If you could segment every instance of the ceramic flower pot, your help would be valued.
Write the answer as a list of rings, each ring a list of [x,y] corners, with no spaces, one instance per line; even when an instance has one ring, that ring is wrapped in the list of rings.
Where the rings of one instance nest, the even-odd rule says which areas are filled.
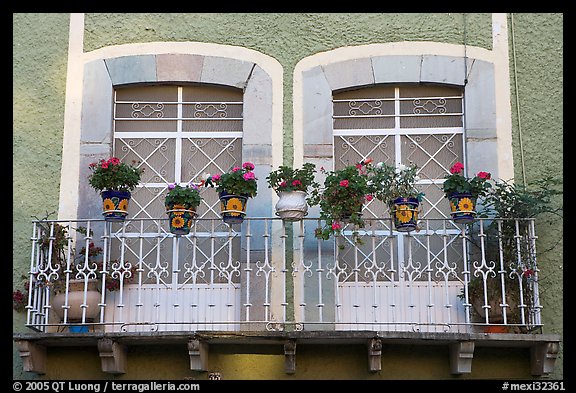
[[[103,204],[103,215],[106,221],[111,222],[120,222],[124,221],[128,213],[128,204],[132,194],[128,191],[105,190],[101,193]]]
[[[288,192],[279,192],[279,199],[275,207],[277,215],[284,220],[292,222],[301,220],[305,216],[307,215],[308,207],[306,199],[307,193],[303,191],[292,191]]]
[[[188,235],[195,217],[196,217],[196,212],[194,207],[187,206],[180,204],[166,204],[166,212],[169,218],[169,228],[171,233],[179,236],[182,235]]]
[[[395,229],[400,232],[408,232],[417,228],[419,201],[417,198],[405,197],[399,197],[394,200],[391,207],[391,217],[392,217]]]
[[[84,279],[71,279],[69,283],[68,300],[68,307],[67,322],[81,322],[84,302]],[[98,280],[94,279],[89,279],[86,294],[86,322],[94,321],[98,316],[100,312],[99,304],[101,299],[101,294],[98,289]],[[63,321],[64,317],[64,307],[66,300],[66,294],[62,292],[54,295],[52,302],[52,308],[58,317]]]
[[[221,216],[224,222],[231,225],[234,224],[238,224],[242,223],[246,214],[246,208],[248,199],[248,195],[240,195],[228,194],[225,190],[219,194],[221,212]]]
[[[477,198],[472,196],[472,194],[468,193],[451,193],[448,198],[450,203],[451,215],[452,219],[455,223],[462,224],[470,223],[474,221],[476,214],[475,208],[476,204]]]

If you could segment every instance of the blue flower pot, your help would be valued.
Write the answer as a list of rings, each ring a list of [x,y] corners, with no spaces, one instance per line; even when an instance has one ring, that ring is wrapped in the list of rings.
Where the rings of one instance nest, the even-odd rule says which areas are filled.
[[[451,211],[451,215],[452,219],[455,223],[461,224],[465,224],[473,222],[475,218],[476,214],[475,208],[476,204],[477,198],[473,196],[469,193],[453,193],[448,196]]]
[[[246,214],[246,208],[248,197],[247,195],[239,195],[229,194],[224,191],[219,193],[221,213],[221,216],[224,222],[231,225],[234,224],[241,224],[243,221]]]
[[[391,210],[391,214],[394,224],[395,229],[400,232],[409,232],[417,228],[419,201],[417,198],[405,197],[399,197],[394,200]]]
[[[103,203],[103,215],[106,221],[113,222],[120,222],[124,221],[128,213],[128,204],[131,197],[131,193],[127,191],[106,190],[101,192],[102,199]]]
[[[69,332],[74,333],[88,333],[89,331],[89,330],[88,326],[84,325],[80,325],[78,326],[69,326]]]
[[[171,233],[179,236],[182,235],[188,235],[195,217],[196,217],[196,212],[194,208],[189,207],[176,204],[172,204],[170,205],[166,205],[166,211],[168,215],[169,219],[169,227]]]

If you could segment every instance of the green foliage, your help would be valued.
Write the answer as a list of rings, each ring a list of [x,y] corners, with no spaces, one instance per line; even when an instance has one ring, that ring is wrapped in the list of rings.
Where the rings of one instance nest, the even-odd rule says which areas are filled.
[[[483,211],[483,216],[492,216],[502,218],[532,218],[545,213],[559,214],[563,207],[557,208],[552,207],[552,199],[556,196],[560,195],[564,192],[560,188],[562,182],[558,179],[549,176],[541,179],[535,180],[530,188],[522,184],[515,184],[503,181],[497,181],[489,194],[485,197],[485,205]]]
[[[88,237],[87,228],[81,226],[76,228],[55,222],[47,221],[48,215],[36,223],[39,229],[38,245],[39,253],[39,265],[45,268],[50,265],[53,269],[49,270],[49,277],[45,274],[37,272],[32,275],[32,288],[50,287],[53,294],[63,293],[66,289],[67,269],[67,255],[71,257],[69,280],[83,279],[85,273],[88,279],[104,279],[102,257],[103,249],[92,242],[88,243],[88,251],[84,245],[77,254],[68,231],[73,230]],[[28,276],[23,276],[24,281],[22,289],[13,290],[13,309],[19,312],[23,312],[28,302],[30,283]],[[105,290],[112,291],[119,289],[119,282],[118,277],[111,274],[111,269],[114,264],[119,264],[118,260],[111,260],[107,266],[107,274],[105,278]],[[124,283],[130,283],[135,279],[137,266],[124,261],[124,266],[131,266],[123,275]],[[90,238],[94,234],[90,230]]]
[[[380,162],[373,166],[368,166],[368,173],[370,176],[370,181],[371,191],[377,199],[390,206],[394,200],[400,197],[405,197],[416,198],[420,202],[424,194],[416,188],[415,183],[420,179],[417,175],[418,167],[414,165],[409,166],[401,165],[397,167]]]
[[[202,200],[197,186],[192,183],[188,183],[185,187],[175,184],[170,184],[168,187],[169,191],[165,198],[165,205],[180,205],[184,208],[197,208],[200,204]]]
[[[320,218],[325,221],[323,227],[316,229],[315,236],[320,239],[328,240],[331,235],[340,235],[343,226],[341,221],[347,221],[352,224],[359,227],[364,227],[365,223],[361,218],[361,212],[363,204],[369,194],[371,189],[368,184],[369,179],[367,173],[362,169],[363,164],[351,165],[340,170],[332,171],[325,171],[322,167],[320,171],[326,175],[323,188],[315,187],[307,201],[311,206],[320,205]],[[355,240],[359,242],[356,231],[354,234]]]
[[[539,280],[536,251],[533,247],[534,235],[530,221],[523,219],[536,218],[548,212],[560,218],[563,207],[553,207],[553,198],[563,193],[560,187],[561,181],[550,176],[534,181],[530,187],[520,184],[514,184],[502,181],[496,181],[490,191],[486,194],[483,207],[479,214],[482,218],[495,218],[488,221],[479,221],[474,225],[486,225],[482,241],[475,231],[471,232],[470,241],[473,247],[472,252],[478,255],[483,248],[486,261],[496,261],[497,267],[502,260],[506,271],[504,275],[496,274],[486,279],[486,291],[488,302],[493,302],[495,310],[502,302],[501,279],[505,282],[507,302],[513,306],[508,309],[508,323],[520,323],[520,311],[517,306],[520,302],[519,282],[521,281],[524,289],[522,303],[528,306],[527,311],[533,310],[533,299],[534,283]],[[472,276],[469,285],[468,294],[472,304],[484,302],[484,281],[482,276]],[[464,292],[458,296],[464,300]],[[538,256],[545,251],[539,250]]]
[[[216,187],[217,192],[227,192],[228,194],[241,195],[246,195],[250,197],[253,197],[257,195],[257,179],[252,171],[253,171],[255,165],[249,162],[244,162],[241,168],[237,166],[233,168],[228,172],[220,175],[216,174],[208,178],[206,182],[207,187],[211,185]]]
[[[279,192],[302,191],[307,192],[310,187],[318,187],[314,180],[315,165],[311,163],[304,163],[301,169],[294,169],[288,166],[280,166],[277,170],[270,172],[266,179],[267,179],[270,188],[274,189],[277,193]]]
[[[122,163],[115,156],[110,159],[92,163],[89,166],[91,173],[88,178],[90,185],[97,191],[109,190],[122,191],[132,191],[139,183],[143,172],[143,168],[137,168],[134,161],[132,165]]]

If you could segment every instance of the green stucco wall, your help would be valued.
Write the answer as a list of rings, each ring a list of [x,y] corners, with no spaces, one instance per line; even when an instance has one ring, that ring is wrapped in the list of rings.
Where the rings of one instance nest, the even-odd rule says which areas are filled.
[[[522,144],[526,183],[528,187],[535,180],[549,175],[563,179],[563,14],[527,14],[519,13],[509,18],[510,58],[510,69],[513,127],[513,144],[516,182],[523,182],[522,159],[520,152]],[[536,231],[538,235],[537,250],[540,269],[539,287],[543,305],[543,319],[546,333],[563,334],[563,222],[553,215],[546,215],[537,221]],[[558,377],[562,375],[562,354],[557,362]],[[562,206],[562,199],[559,197],[554,199],[554,207]]]
[[[13,21],[13,271],[14,289],[21,289],[21,276],[28,272],[30,253],[31,220],[34,216],[43,217],[48,212],[57,212],[58,205],[62,150],[69,22],[69,14],[13,14]],[[29,378],[33,375],[24,375],[18,353],[14,350],[14,378]],[[13,313],[13,331],[25,331],[23,314]]]
[[[491,49],[491,14],[466,14],[456,13],[434,14],[421,13],[405,14],[383,14],[331,13],[315,14],[283,13],[231,14],[225,13],[177,14],[173,13],[159,14],[136,14],[86,14],[85,51],[91,51],[105,46],[141,42],[174,41],[191,41],[241,46],[261,52],[274,58],[280,62],[284,70],[284,124],[285,136],[284,162],[290,165],[293,159],[292,138],[292,78],[295,65],[303,58],[321,52],[344,46],[354,46],[378,42],[431,41],[462,44],[466,39],[467,44]]]
[[[284,160],[288,165],[292,160],[292,76],[294,67],[302,58],[338,47],[397,41],[431,41],[470,45],[492,49],[491,14],[466,14],[466,26],[461,13],[429,14],[265,14],[229,14],[223,13],[169,14],[85,14],[85,52],[111,45],[140,42],[171,41],[193,41],[243,46],[273,57],[282,64],[284,72]],[[57,210],[61,167],[69,14],[13,14],[13,21],[13,276],[16,289],[29,264],[31,226],[30,219]],[[563,14],[514,14],[514,43],[517,79],[514,74],[512,44],[510,50],[513,139],[516,178],[521,179],[518,114],[516,110],[516,79],[518,84],[522,141],[528,182],[548,173],[562,174]],[[539,263],[546,270],[541,285],[545,332],[562,334],[562,258],[562,227],[548,219],[538,223],[538,250],[553,249],[542,254]],[[371,374],[366,371],[366,348],[303,348],[298,351],[298,378],[330,378],[337,371],[342,378],[391,378],[390,374],[383,372]],[[283,374],[283,356],[279,354],[238,354],[225,348],[211,353],[211,367],[228,379],[296,378]],[[411,356],[413,348],[401,347],[383,355],[383,369],[395,369],[394,378],[449,378],[447,356],[436,349],[417,349],[418,356]],[[475,355],[472,378],[512,376],[529,379],[527,357],[511,350],[510,361],[504,365],[495,361],[501,354],[478,348],[488,356]],[[160,378],[206,377],[189,371],[186,351],[161,353],[155,359],[165,359],[170,366]],[[124,378],[149,378],[152,371],[158,369],[158,362],[151,362],[144,348],[129,352],[129,373]],[[72,364],[77,357],[65,350],[49,349],[47,378],[67,378],[57,366]],[[109,378],[100,369],[95,348],[90,348],[95,353],[82,373],[83,378]],[[23,373],[18,353],[14,350],[13,378],[36,378],[35,374]],[[25,331],[23,316],[14,312],[13,331]],[[563,368],[561,355],[552,378],[562,378]],[[410,364],[419,374],[402,373],[400,364]],[[512,42],[512,32],[509,19],[509,35]],[[341,356],[342,351],[349,351],[349,356]],[[62,363],[52,362],[54,358],[62,359]],[[334,357],[344,362],[335,364]]]

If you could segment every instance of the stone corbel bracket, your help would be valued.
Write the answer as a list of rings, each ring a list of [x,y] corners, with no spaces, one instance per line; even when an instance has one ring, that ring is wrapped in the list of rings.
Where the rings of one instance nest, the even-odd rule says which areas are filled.
[[[190,369],[194,371],[207,371],[208,363],[208,345],[207,343],[196,338],[193,338],[188,341],[188,351],[190,358]]]
[[[114,374],[122,374],[126,372],[127,356],[127,351],[125,345],[108,338],[103,338],[98,340],[97,345],[101,361],[101,367],[103,372]]]
[[[548,374],[554,371],[554,365],[559,353],[560,347],[559,342],[546,342],[544,343],[540,343],[531,347],[531,375],[538,376]]]
[[[460,374],[471,373],[472,369],[472,363],[475,345],[474,341],[462,341],[460,342],[452,343],[449,345],[450,367],[452,374]]]
[[[32,341],[24,340],[17,340],[16,343],[18,347],[20,357],[22,358],[23,364],[23,370],[29,372],[33,372],[39,374],[46,374],[46,347],[42,345],[36,343]]]
[[[381,339],[374,338],[369,340],[367,344],[368,350],[368,357],[369,371],[374,372],[381,371],[381,366],[382,344]]]
[[[285,365],[285,374],[294,374],[296,371],[296,339],[291,339],[286,341],[284,345]]]

